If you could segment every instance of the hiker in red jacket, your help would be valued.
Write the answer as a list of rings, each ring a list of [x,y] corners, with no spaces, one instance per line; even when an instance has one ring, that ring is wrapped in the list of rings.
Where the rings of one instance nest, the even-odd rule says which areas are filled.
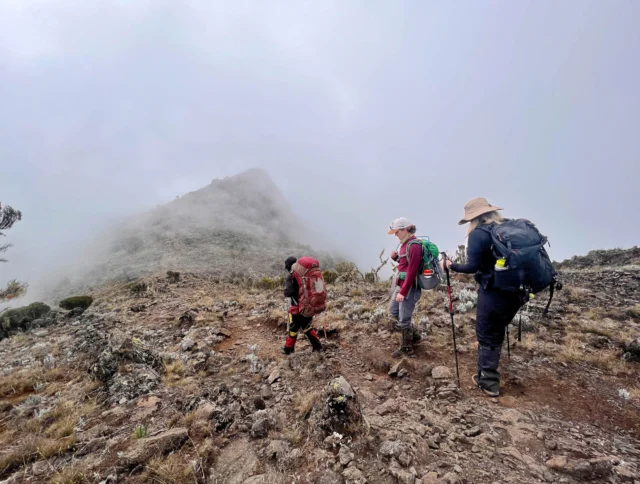
[[[388,232],[396,236],[399,240],[401,245],[398,252],[392,251],[391,258],[398,263],[398,274],[394,280],[389,310],[392,318],[392,324],[398,326],[401,331],[401,346],[391,354],[395,359],[404,356],[415,357],[412,345],[414,341],[414,330],[412,322],[412,317],[415,307],[421,296],[421,289],[417,283],[417,278],[422,260],[422,244],[412,244],[407,255],[407,246],[410,241],[415,239],[416,226],[411,223],[407,218],[402,217],[393,221]]]
[[[306,317],[300,314],[291,314],[291,310],[289,314],[290,320],[289,333],[286,340],[285,345],[282,349],[282,353],[287,355],[294,352],[299,331],[303,332],[311,344],[314,351],[322,351],[323,348],[320,340],[316,332],[311,325],[313,317]],[[286,259],[285,264],[285,269],[289,274],[285,281],[284,296],[290,298],[292,307],[298,306],[299,288],[298,282],[292,273],[292,266],[296,263],[297,259],[291,256]]]

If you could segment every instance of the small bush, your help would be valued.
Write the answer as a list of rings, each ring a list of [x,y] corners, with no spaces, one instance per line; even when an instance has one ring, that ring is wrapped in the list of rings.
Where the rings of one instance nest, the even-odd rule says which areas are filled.
[[[284,281],[282,278],[276,279],[269,277],[263,277],[255,283],[255,287],[259,289],[268,290],[272,290],[281,287]]]
[[[132,283],[131,282],[128,286],[129,290],[130,290],[131,294],[139,296],[145,294],[149,289],[149,284],[143,281],[137,281]]]
[[[175,283],[179,282],[180,278],[180,274],[179,272],[171,271],[167,271],[167,280],[171,283]]]
[[[366,272],[364,278],[365,282],[370,283],[375,283],[376,281],[376,276],[375,274],[371,272]]]
[[[340,279],[343,281],[352,281],[356,279],[358,275],[358,271],[357,267],[354,263],[350,262],[338,262],[335,267],[335,271]]]
[[[76,308],[81,308],[85,310],[89,308],[93,302],[93,298],[90,296],[73,296],[60,301],[59,306],[64,309],[68,310],[72,310]]]
[[[323,272],[323,278],[326,284],[331,284],[335,283],[338,276],[337,272],[332,270],[326,270],[324,271]]]

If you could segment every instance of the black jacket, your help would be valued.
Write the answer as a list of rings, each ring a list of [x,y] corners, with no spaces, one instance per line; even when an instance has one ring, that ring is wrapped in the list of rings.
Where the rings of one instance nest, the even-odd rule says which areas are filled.
[[[298,304],[299,288],[297,280],[294,278],[293,274],[290,273],[285,280],[284,296],[291,298],[292,305],[296,306]]]
[[[487,225],[478,227],[469,234],[467,249],[467,264],[459,264],[455,263],[451,265],[451,269],[456,272],[470,274],[475,273],[474,277],[476,281],[486,289],[490,287],[493,276],[496,259],[492,250],[492,238],[489,230],[492,225]]]

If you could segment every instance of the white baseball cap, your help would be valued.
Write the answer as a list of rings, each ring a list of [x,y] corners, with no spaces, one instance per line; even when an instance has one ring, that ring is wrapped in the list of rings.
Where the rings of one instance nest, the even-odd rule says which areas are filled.
[[[395,219],[390,226],[390,231],[389,229],[388,234],[394,234],[398,231],[406,228],[413,225],[413,223],[408,219],[404,217],[400,217],[400,218]]]

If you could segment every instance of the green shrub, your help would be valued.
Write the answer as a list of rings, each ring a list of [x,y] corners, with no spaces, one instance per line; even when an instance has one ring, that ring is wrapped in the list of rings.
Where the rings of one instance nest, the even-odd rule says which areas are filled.
[[[0,314],[0,339],[7,337],[18,329],[24,330],[28,329],[30,325],[33,321],[41,318],[50,312],[50,307],[43,303],[37,302],[24,307],[7,310]]]
[[[85,310],[89,308],[93,302],[93,298],[90,296],[73,296],[60,301],[59,306],[64,309],[71,310],[77,308],[81,308]]]
[[[375,283],[376,281],[376,275],[372,272],[367,272],[366,274],[365,272],[364,278],[365,282],[370,283]]]
[[[326,284],[334,284],[338,276],[338,272],[331,270],[327,270],[323,271],[323,278]]]

